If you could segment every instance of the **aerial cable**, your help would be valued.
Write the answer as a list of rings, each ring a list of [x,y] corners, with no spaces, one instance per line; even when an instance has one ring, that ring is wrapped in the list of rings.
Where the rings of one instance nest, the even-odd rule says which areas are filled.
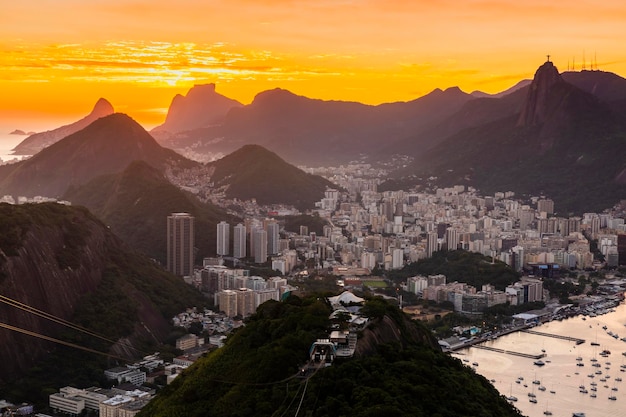
[[[118,342],[108,338],[83,327],[70,322],[66,320],[36,308],[12,299],[6,296],[0,295],[0,301],[12,306],[23,310],[59,324],[64,325],[73,329],[114,344],[120,343],[122,345],[144,354],[149,354],[149,352],[143,352],[130,344],[120,341]]]
[[[98,354],[117,359],[124,361],[128,359],[114,355],[88,348],[72,343],[57,339],[34,332],[0,322],[0,327],[17,332],[49,341],[70,347],[78,349],[92,353]]]

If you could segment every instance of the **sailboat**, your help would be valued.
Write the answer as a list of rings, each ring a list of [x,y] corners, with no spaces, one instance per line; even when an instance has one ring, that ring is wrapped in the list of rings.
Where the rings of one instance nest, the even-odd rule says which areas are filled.
[[[507,397],[507,401],[508,399],[509,401],[514,402],[518,401],[518,398],[512,395],[512,384],[511,382],[510,394],[511,395]]]
[[[548,406],[548,402],[546,399],[546,407],[543,413],[543,414],[549,416],[553,414],[551,413],[553,412],[549,411]]]
[[[528,393],[529,401],[536,404],[537,402],[536,396],[534,392],[534,385],[532,388],[532,392],[530,393]]]
[[[597,329],[596,332],[596,337],[594,342],[591,342],[591,346],[599,346],[599,343],[597,341]]]

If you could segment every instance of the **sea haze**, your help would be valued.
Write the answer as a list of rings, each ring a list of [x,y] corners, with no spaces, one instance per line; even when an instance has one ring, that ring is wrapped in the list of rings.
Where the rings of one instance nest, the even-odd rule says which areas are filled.
[[[12,149],[27,137],[27,135],[15,135],[9,134],[10,130],[3,129],[5,130],[0,131],[0,159],[4,162],[17,158],[21,159],[21,157],[16,156],[12,155]]]

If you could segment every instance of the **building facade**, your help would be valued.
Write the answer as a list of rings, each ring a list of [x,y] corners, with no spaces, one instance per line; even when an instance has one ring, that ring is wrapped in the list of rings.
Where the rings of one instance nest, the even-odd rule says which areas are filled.
[[[172,213],[167,219],[167,270],[179,276],[191,276],[193,272],[195,236],[194,233],[194,217],[188,213]]]

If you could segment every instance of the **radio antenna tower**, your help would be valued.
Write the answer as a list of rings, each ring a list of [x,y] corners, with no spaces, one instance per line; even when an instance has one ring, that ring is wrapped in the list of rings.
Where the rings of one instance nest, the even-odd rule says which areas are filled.
[[[583,49],[583,56],[582,71],[585,71],[586,69],[585,55],[585,51]]]

